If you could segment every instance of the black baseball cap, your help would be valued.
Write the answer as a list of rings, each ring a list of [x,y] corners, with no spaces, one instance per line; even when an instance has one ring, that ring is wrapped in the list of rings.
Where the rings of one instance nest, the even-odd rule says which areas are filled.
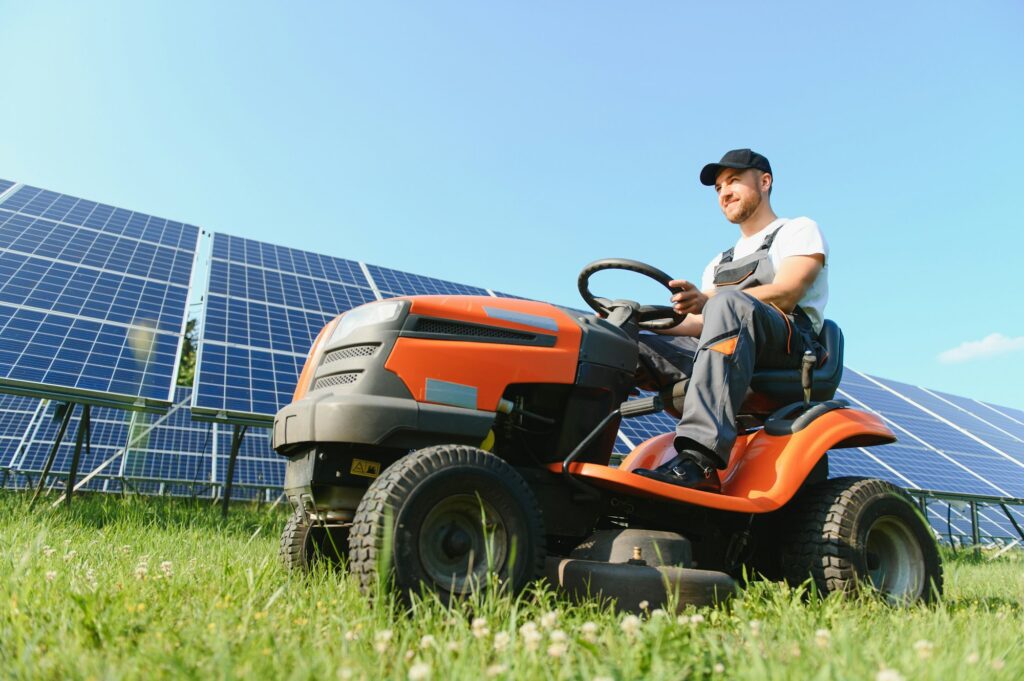
[[[773,175],[769,160],[762,155],[748,148],[731,150],[725,153],[719,162],[706,164],[700,174],[700,182],[706,186],[714,186],[717,176],[721,170],[726,168],[735,169],[756,169]]]

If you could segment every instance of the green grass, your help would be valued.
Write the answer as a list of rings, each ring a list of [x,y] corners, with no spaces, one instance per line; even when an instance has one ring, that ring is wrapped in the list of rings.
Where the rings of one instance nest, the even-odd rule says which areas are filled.
[[[871,598],[804,601],[799,592],[777,584],[755,583],[727,608],[688,610],[681,618],[656,611],[638,622],[593,604],[573,606],[544,591],[519,598],[479,597],[451,611],[428,599],[407,612],[385,599],[368,602],[343,571],[320,570],[309,576],[286,574],[275,556],[285,510],[237,506],[225,523],[210,504],[151,498],[80,497],[70,511],[42,505],[30,512],[25,495],[4,492],[0,497],[0,677],[34,679],[201,678],[368,679],[603,678],[872,679],[1012,679],[1024,676],[1024,561],[1018,553],[993,561],[947,555],[945,600],[934,607],[891,608]]]

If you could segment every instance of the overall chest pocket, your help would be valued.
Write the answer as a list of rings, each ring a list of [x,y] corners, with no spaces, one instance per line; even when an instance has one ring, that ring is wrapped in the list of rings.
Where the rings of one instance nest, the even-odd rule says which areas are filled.
[[[715,272],[713,283],[717,287],[737,285],[749,278],[757,269],[761,259],[756,259],[750,262],[738,264],[721,268]]]

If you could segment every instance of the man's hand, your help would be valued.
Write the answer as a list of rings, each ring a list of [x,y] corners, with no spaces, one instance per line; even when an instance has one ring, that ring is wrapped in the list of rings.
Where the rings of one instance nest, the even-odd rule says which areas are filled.
[[[696,315],[701,313],[709,297],[701,291],[695,284],[685,280],[673,280],[669,282],[669,286],[674,289],[679,289],[679,292],[673,294],[671,298],[672,306],[676,312]]]

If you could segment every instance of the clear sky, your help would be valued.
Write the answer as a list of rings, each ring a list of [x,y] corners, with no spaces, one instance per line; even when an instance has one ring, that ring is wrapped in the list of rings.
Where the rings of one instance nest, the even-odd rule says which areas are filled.
[[[699,167],[731,148],[750,146],[769,156],[777,174],[773,203],[782,216],[817,219],[832,247],[828,314],[846,330],[846,364],[867,373],[1024,408],[1024,309],[1019,261],[1024,257],[1024,4],[1016,0],[981,2],[727,2],[280,2],[67,3],[0,1],[0,176],[221,231],[576,306],[575,275],[589,260],[615,255],[647,261],[680,277],[697,279],[708,259],[734,242],[738,232],[718,211],[713,192],[697,183]],[[598,293],[661,302],[658,289],[618,275],[607,275]]]

